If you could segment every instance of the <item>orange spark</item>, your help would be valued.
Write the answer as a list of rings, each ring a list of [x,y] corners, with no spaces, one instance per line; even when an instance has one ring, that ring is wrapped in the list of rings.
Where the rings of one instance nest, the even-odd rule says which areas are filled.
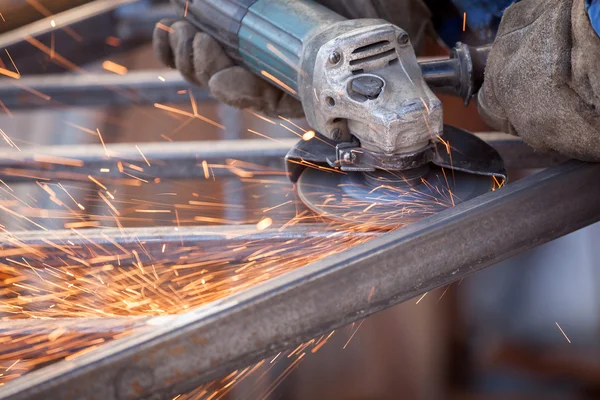
[[[90,175],[88,175],[88,177],[91,181],[95,183],[99,186],[105,190],[108,190],[106,186],[105,186],[93,177]]]
[[[267,217],[265,218],[264,218],[259,222],[258,222],[256,226],[257,230],[262,231],[268,228],[272,225],[273,221],[271,218]]]
[[[302,137],[304,141],[308,141],[314,138],[315,136],[315,132],[313,131],[307,131]]]
[[[78,167],[82,167],[85,163],[81,160],[67,158],[49,155],[35,154],[32,159],[37,162],[52,164],[72,166]]]
[[[104,61],[102,65],[103,69],[107,70],[108,71],[122,76],[127,74],[128,70],[126,67],[108,60]]]
[[[15,79],[20,79],[21,75],[18,73],[0,67],[0,75],[2,75]]]
[[[159,21],[156,25],[157,28],[165,31],[170,33],[174,33],[174,30],[170,27],[160,22]]]
[[[276,84],[280,86],[280,87],[294,95],[298,94],[297,93],[294,89],[289,86],[282,81],[266,71],[262,70],[261,73],[262,75]]]
[[[120,46],[121,42],[121,41],[118,37],[110,36],[106,38],[105,43],[110,46],[115,47],[116,47]]]

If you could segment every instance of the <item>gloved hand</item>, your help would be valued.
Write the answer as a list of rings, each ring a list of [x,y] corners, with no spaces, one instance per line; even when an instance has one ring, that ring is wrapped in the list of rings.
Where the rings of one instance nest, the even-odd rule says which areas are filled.
[[[301,117],[303,113],[302,105],[294,98],[240,66],[236,66],[221,48],[218,42],[205,33],[200,32],[191,24],[184,20],[162,20],[154,31],[154,49],[159,58],[166,66],[178,69],[186,79],[193,83],[208,88],[217,99],[231,106],[244,109],[249,108],[269,116]],[[416,49],[420,48],[423,44],[426,34],[432,32],[429,10],[422,0],[399,1],[395,0],[319,0],[320,3],[348,18],[382,18],[401,27],[408,32]]]
[[[488,60],[483,87],[478,96],[480,114],[489,125],[497,129],[520,136],[531,146],[541,151],[554,150],[574,158],[590,161],[600,161],[600,39],[592,27],[585,5],[585,0],[522,0],[506,10]]]

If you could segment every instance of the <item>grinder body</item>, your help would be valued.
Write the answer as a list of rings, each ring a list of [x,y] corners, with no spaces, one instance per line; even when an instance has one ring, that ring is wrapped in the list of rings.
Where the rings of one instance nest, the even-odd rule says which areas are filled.
[[[329,162],[345,171],[406,170],[431,162],[434,156],[433,144],[443,132],[443,115],[441,103],[426,84],[406,31],[383,20],[373,19],[349,20],[311,0],[173,0],[183,17],[218,40],[231,58],[302,102],[308,123],[316,131],[335,142],[346,144],[338,149],[335,159]]]

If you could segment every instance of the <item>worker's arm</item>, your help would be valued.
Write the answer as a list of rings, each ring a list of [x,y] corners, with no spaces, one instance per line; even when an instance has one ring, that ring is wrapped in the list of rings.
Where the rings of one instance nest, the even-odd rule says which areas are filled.
[[[479,93],[480,112],[488,124],[498,129],[518,135],[533,147],[542,150],[554,150],[575,158],[600,162],[600,0],[523,0],[508,8],[503,17],[496,41],[489,56],[483,89]]]
[[[240,66],[236,66],[212,37],[199,31],[191,24],[184,20],[165,20],[158,24],[154,34],[154,45],[157,55],[165,65],[178,69],[186,79],[201,86],[208,88],[217,99],[236,108],[250,108],[270,116],[300,117],[303,113],[302,105],[294,98]],[[418,49],[422,46],[425,36],[431,28],[429,10],[422,0],[317,0],[347,18],[383,18],[403,28],[410,34],[412,44]],[[190,0],[190,9],[194,1]]]

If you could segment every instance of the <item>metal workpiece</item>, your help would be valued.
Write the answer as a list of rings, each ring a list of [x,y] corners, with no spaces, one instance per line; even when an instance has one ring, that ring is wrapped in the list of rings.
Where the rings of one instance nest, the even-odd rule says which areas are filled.
[[[264,230],[258,230],[256,225],[224,225],[192,227],[107,228],[89,229],[78,231],[69,230],[33,231],[27,231],[12,233],[0,233],[0,245],[3,249],[18,248],[28,251],[24,247],[30,247],[37,250],[51,250],[55,244],[71,247],[75,247],[93,244],[105,246],[116,243],[120,246],[127,248],[133,246],[137,248],[141,242],[146,246],[175,244],[183,246],[194,245],[198,246],[213,245],[217,242],[231,244],[235,242],[246,242],[260,240],[266,243],[299,239],[323,238],[330,237],[334,232],[336,237],[354,237],[377,236],[377,232],[369,233],[338,231],[325,224],[301,224],[281,229],[275,227]]]
[[[145,317],[99,318],[92,319],[82,318],[48,319],[24,319],[0,320],[0,336],[10,336],[47,335],[58,330],[62,331],[66,334],[72,333],[77,334],[113,334],[130,331],[144,327],[159,325],[169,323],[173,316],[166,316],[162,317]]]
[[[107,151],[101,144],[93,145],[39,146],[32,148],[23,148],[21,152],[15,152],[10,150],[0,151],[0,178],[6,181],[26,181],[36,177],[69,180],[87,179],[88,174],[100,178],[124,178],[118,167],[119,161],[143,166],[144,172],[135,171],[136,176],[159,178],[204,178],[202,161],[221,166],[226,159],[242,161],[259,165],[264,167],[276,174],[285,169],[285,157],[289,150],[297,145],[297,139],[280,139],[276,142],[259,139],[250,140],[218,141],[177,142],[167,144],[158,142],[137,144],[139,151],[134,144],[107,144]],[[476,136],[484,140],[499,152],[507,169],[533,169],[544,168],[566,161],[565,157],[554,153],[542,153],[534,150],[517,137],[501,133],[483,133]],[[318,148],[311,146],[304,152],[296,155],[306,161],[318,162],[329,154],[318,154]],[[212,168],[214,176],[231,176],[236,170],[229,168]],[[147,166],[143,158],[142,152],[151,165]],[[299,174],[299,169],[296,173],[296,179]],[[110,157],[106,156],[108,150]]]
[[[5,106],[11,111],[44,108],[80,107],[109,105],[113,106],[137,104],[142,105],[184,103],[190,104],[190,91],[195,100],[201,102],[213,99],[206,90],[186,82],[177,70],[159,69],[157,70],[129,71],[126,75],[122,76],[110,73],[100,73],[62,74],[25,76],[18,80],[10,79],[0,79],[0,97]]]
[[[597,183],[600,165],[572,161],[552,168],[371,241],[255,286],[245,291],[176,317],[168,326],[156,327],[106,345],[101,350],[83,355],[76,360],[57,363],[49,370],[36,371],[1,388],[0,399],[104,399],[147,398],[166,399],[261,359],[406,300],[463,278],[482,269],[600,220],[600,187]]]
[[[19,181],[31,179],[34,172],[34,178],[73,180],[88,179],[89,174],[99,179],[108,178],[113,179],[127,177],[121,171],[132,173],[142,178],[201,178],[205,177],[203,161],[212,166],[212,173],[216,176],[230,176],[237,170],[227,165],[225,160],[240,160],[257,165],[263,173],[281,174],[285,154],[297,140],[270,141],[257,139],[252,140],[180,142],[166,144],[161,142],[132,144],[112,144],[105,147],[98,145],[40,146],[22,149],[21,153],[8,150],[0,152],[0,177],[6,181]],[[137,170],[131,170],[128,164],[134,164],[138,166]],[[145,162],[144,157],[148,160],[150,166]],[[141,166],[143,171],[138,171]]]

